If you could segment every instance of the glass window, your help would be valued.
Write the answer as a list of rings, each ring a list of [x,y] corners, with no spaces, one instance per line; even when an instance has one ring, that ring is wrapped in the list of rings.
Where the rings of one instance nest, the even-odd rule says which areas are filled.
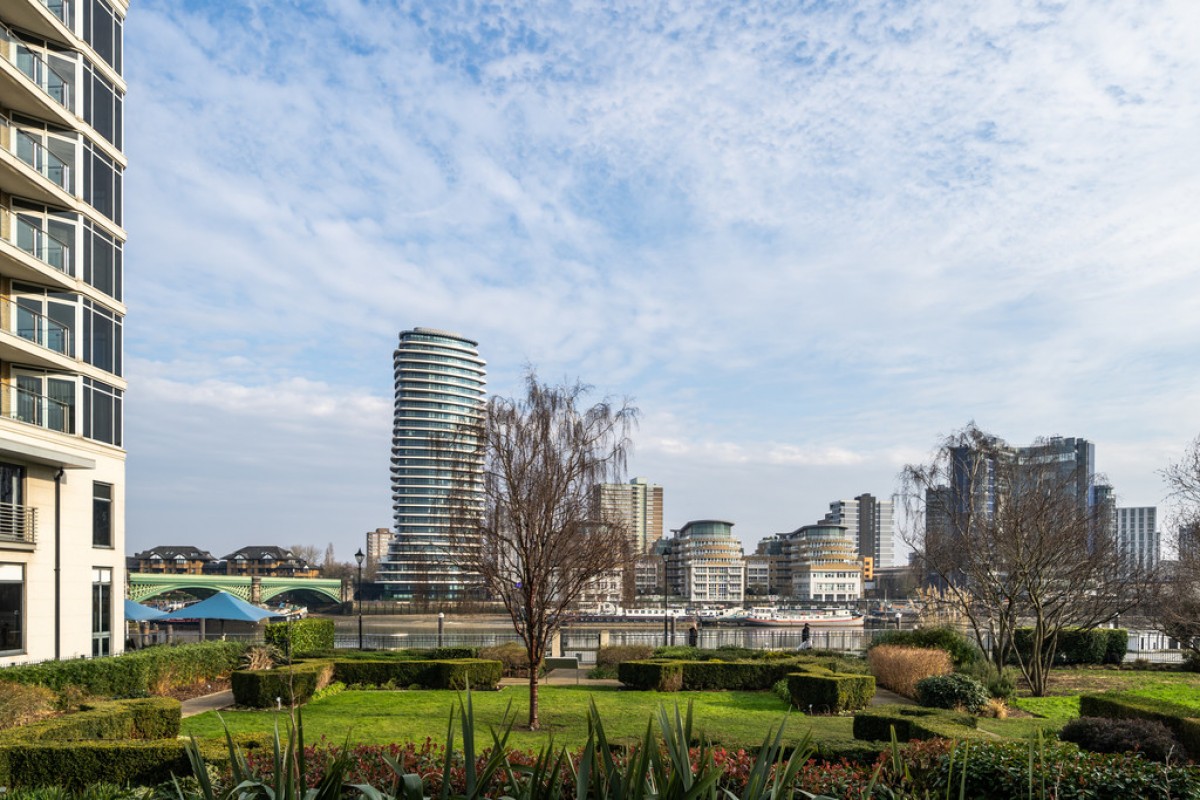
[[[83,399],[83,435],[88,438],[118,446],[122,446],[122,417],[123,391],[102,382],[85,377]]]
[[[84,200],[100,212],[118,225],[122,224],[122,172],[116,164],[89,142],[84,160]]]
[[[112,568],[101,568],[92,569],[92,657],[112,655]]]
[[[113,489],[111,484],[93,482],[93,546],[98,547],[113,547],[112,521]]]
[[[83,346],[83,358],[87,363],[117,375],[122,374],[122,318],[102,307],[94,304],[89,300],[84,301]]]
[[[0,655],[10,655],[24,652],[24,565],[0,563]]]
[[[102,136],[119,149],[123,148],[121,124],[123,97],[114,86],[95,71],[88,63],[85,68],[83,100],[83,115],[85,120]]]
[[[97,54],[117,72],[122,73],[122,50],[123,24],[121,18],[105,0],[82,0],[83,37]]]

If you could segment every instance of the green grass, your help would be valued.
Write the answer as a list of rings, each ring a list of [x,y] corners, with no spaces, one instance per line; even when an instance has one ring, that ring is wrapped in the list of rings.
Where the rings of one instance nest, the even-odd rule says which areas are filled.
[[[1075,694],[1070,696],[1034,697],[1022,697],[1017,699],[1016,704],[1018,708],[1042,718],[1064,722],[1080,715],[1080,696]]]
[[[1066,719],[1047,719],[1035,717],[1011,717],[1003,720],[991,718],[978,718],[977,723],[978,729],[1006,738],[1017,739],[1036,739],[1039,732],[1049,739],[1055,739]]]
[[[528,716],[528,691],[514,687],[495,692],[476,692],[471,695],[479,727],[478,744],[489,744],[488,725],[498,726],[510,701],[518,723],[509,742],[520,749],[541,747],[552,733],[556,746],[579,747],[585,742],[588,701],[594,698],[610,740],[632,742],[643,736],[648,722],[662,704],[671,709],[677,701],[683,710],[692,699],[697,729],[713,743],[732,748],[759,748],[769,728],[778,726],[785,718],[786,704],[770,692],[702,692],[660,693],[623,691],[609,687],[543,686],[540,691],[541,732],[522,730]],[[342,742],[349,731],[351,742],[377,744],[425,740],[444,741],[450,710],[459,695],[452,691],[348,691],[307,704],[303,711],[306,740],[315,741],[322,735],[334,742]],[[226,711],[218,717],[214,711],[183,720],[183,733],[203,738],[223,736],[222,719],[233,734],[271,732],[278,717],[275,711]],[[852,741],[851,717],[808,717],[795,711],[787,715],[786,741],[797,742],[809,729],[816,740],[824,742]]]

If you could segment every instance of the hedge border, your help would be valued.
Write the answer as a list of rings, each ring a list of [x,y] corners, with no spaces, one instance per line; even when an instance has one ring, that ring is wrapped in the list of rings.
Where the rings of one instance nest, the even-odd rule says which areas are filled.
[[[855,713],[853,724],[853,734],[856,739],[874,741],[890,741],[893,727],[899,742],[942,738],[959,740],[984,738],[976,726],[976,720],[973,716],[943,709],[936,709],[907,705],[890,705],[875,707]]]
[[[821,670],[829,674],[858,675],[858,673],[839,673],[835,668],[839,665],[837,659],[821,659],[795,655],[784,658],[753,660],[741,659],[730,661],[715,660],[649,659],[623,662],[617,666],[618,678],[628,689],[675,692],[680,691],[735,690],[752,691],[767,690],[796,671]]]
[[[792,705],[802,710],[809,710],[819,713],[834,714],[866,708],[876,693],[876,681],[872,675],[838,674],[814,664],[788,674],[786,678]]]
[[[96,740],[140,740],[171,739],[179,736],[181,725],[181,703],[173,698],[143,698],[145,699],[101,701],[84,704],[79,712],[38,721],[6,730],[0,734],[0,743]]]

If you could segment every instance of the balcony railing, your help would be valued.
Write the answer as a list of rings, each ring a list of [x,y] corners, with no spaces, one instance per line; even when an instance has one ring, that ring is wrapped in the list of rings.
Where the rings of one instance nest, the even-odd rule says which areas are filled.
[[[72,332],[70,327],[43,314],[39,311],[23,304],[21,300],[13,300],[11,304],[10,318],[12,331],[22,338],[65,356],[74,358],[74,346]]]
[[[69,434],[74,433],[74,404],[47,396],[30,387],[7,381],[0,381],[0,388],[3,394],[3,400],[0,404],[4,417],[51,430]]]
[[[66,275],[73,276],[73,250],[71,244],[59,236],[49,233],[40,226],[41,218],[8,211],[0,207],[0,216],[7,216],[11,221],[9,241],[27,254]]]
[[[69,29],[73,29],[73,3],[68,0],[40,0],[40,3],[45,7]]]
[[[36,544],[36,509],[10,503],[0,503],[0,542],[16,542],[28,544]]]
[[[73,194],[73,172],[70,164],[47,148],[38,138],[22,130],[13,127],[15,152],[18,158],[64,191]]]
[[[40,53],[32,49],[5,26],[0,25],[0,55],[14,65],[54,101],[68,111],[74,111],[73,74],[69,75],[62,69],[56,66]]]

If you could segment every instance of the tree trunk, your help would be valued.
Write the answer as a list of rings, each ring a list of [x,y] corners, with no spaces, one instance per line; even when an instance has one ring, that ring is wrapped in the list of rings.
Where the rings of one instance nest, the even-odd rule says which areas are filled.
[[[529,729],[535,731],[540,729],[540,723],[538,714],[539,690],[538,667],[531,663],[530,673],[529,696]]]

